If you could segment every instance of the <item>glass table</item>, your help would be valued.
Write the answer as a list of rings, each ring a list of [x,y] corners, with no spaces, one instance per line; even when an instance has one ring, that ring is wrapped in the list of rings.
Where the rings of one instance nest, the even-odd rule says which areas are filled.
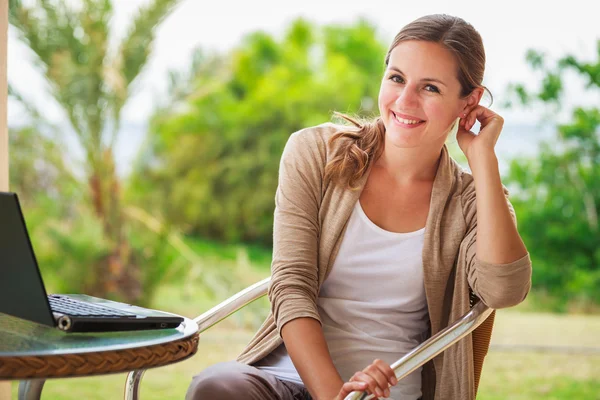
[[[20,380],[19,391],[19,400],[28,400],[39,399],[46,379],[98,375],[136,371],[166,365],[187,359],[196,353],[198,345],[198,326],[193,320],[185,318],[183,323],[177,328],[170,329],[101,333],[65,333],[55,328],[0,314],[0,380]],[[128,379],[125,388],[125,399],[138,399],[140,379]]]

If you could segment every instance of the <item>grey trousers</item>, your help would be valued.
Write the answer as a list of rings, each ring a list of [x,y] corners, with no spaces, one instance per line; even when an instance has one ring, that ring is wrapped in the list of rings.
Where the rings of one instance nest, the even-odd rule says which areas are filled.
[[[308,390],[302,385],[281,380],[269,373],[253,367],[234,361],[215,364],[194,377],[186,395],[186,400],[232,400],[237,399],[260,400],[312,400]]]

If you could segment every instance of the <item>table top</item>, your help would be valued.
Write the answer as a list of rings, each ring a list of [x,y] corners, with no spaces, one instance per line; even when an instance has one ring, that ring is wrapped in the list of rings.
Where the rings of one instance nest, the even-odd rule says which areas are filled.
[[[67,333],[55,328],[20,319],[4,314],[0,314],[0,379],[19,379],[76,376],[123,372],[166,365],[189,357],[196,353],[198,341],[198,327],[194,321],[186,318],[179,327],[172,329],[164,329],[102,333]]]

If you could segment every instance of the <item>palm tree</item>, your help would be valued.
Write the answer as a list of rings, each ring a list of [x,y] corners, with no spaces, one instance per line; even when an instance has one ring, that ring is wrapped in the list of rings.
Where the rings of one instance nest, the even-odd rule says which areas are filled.
[[[36,55],[39,70],[49,84],[51,94],[64,110],[85,154],[85,174],[89,198],[95,215],[101,222],[109,250],[94,266],[93,287],[89,288],[91,294],[108,297],[118,297],[133,301],[141,296],[136,263],[126,232],[127,219],[122,202],[121,183],[115,169],[114,146],[118,135],[123,107],[131,95],[134,83],[148,60],[155,37],[155,30],[172,11],[180,0],[151,0],[138,10],[127,32],[116,46],[109,46],[110,24],[113,9],[112,0],[82,0],[79,6],[64,0],[38,0],[31,6],[23,5],[20,0],[10,0],[9,22],[18,31],[19,37]]]

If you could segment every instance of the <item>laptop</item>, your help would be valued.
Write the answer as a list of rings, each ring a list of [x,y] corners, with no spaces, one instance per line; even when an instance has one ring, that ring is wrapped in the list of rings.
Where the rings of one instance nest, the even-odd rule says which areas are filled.
[[[57,328],[65,332],[104,332],[172,328],[178,327],[184,318],[173,314],[80,294],[74,295],[47,295],[45,287],[38,266],[17,195],[9,192],[0,192],[0,312],[16,317]]]

